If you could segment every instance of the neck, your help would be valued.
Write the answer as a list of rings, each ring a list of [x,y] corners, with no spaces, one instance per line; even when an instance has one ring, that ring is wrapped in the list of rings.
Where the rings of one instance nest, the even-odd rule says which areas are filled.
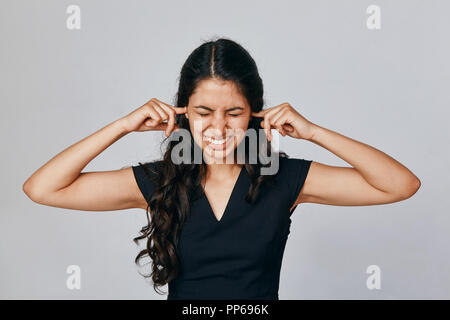
[[[243,164],[239,164],[235,163],[227,164],[226,163],[222,164],[212,163],[207,165],[207,176],[208,178],[219,179],[227,179],[235,175],[242,168]]]

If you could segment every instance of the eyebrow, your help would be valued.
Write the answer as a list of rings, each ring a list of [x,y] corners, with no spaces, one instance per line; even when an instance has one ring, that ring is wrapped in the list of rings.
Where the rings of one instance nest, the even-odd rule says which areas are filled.
[[[199,106],[195,106],[194,108],[199,109],[199,108],[208,110],[209,111],[213,111],[215,110],[208,107],[200,105]],[[244,108],[237,106],[235,107],[234,107],[226,109],[226,111],[240,110],[244,110]]]

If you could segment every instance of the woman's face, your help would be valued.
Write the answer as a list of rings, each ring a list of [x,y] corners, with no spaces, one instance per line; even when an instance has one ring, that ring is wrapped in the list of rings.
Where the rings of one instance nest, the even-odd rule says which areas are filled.
[[[233,82],[214,79],[200,81],[194,92],[190,97],[186,116],[189,120],[190,129],[193,135],[193,139],[202,150],[207,163],[217,162],[221,164],[232,160],[224,159],[230,155],[243,139],[251,117],[251,110],[245,97],[240,94],[236,86]]]

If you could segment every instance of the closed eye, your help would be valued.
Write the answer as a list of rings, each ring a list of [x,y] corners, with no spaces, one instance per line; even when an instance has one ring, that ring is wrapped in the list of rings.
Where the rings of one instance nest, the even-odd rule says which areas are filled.
[[[240,114],[230,114],[230,116],[235,117],[240,116]],[[210,115],[208,114],[203,114],[199,113],[199,115],[202,117]]]

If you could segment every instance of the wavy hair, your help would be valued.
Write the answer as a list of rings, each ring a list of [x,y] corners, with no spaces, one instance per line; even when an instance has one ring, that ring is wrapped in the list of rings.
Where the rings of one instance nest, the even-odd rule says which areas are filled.
[[[169,140],[163,159],[156,161],[158,169],[151,173],[147,167],[143,167],[149,179],[153,179],[157,186],[149,199],[146,214],[148,224],[141,229],[140,235],[132,240],[137,244],[142,240],[147,239],[146,248],[137,255],[135,263],[139,265],[139,261],[147,255],[152,259],[152,272],[144,277],[152,278],[154,290],[158,293],[165,293],[157,289],[175,279],[180,271],[178,249],[179,234],[190,213],[190,205],[206,176],[206,166],[204,162],[197,164],[192,161],[188,164],[174,164],[171,160],[171,154],[178,141]],[[239,44],[229,39],[221,38],[214,40],[210,40],[203,43],[190,54],[182,67],[179,79],[179,85],[174,106],[180,107],[188,105],[189,99],[200,80],[215,79],[234,82],[240,92],[246,99],[252,112],[258,112],[262,110],[264,103],[263,92],[263,82],[259,75],[256,63],[247,51]],[[244,200],[250,203],[256,201],[261,185],[271,180],[273,175],[260,175],[260,168],[271,164],[261,164],[259,157],[254,165],[249,163],[248,141],[244,136],[245,150],[245,161],[244,165],[251,179],[251,184]],[[272,152],[270,143],[264,134],[264,145],[257,133],[257,154],[265,147],[264,153],[270,157]],[[184,114],[176,114],[176,123],[180,128],[190,130],[189,122]],[[260,121],[251,116],[248,128],[254,128],[258,132]],[[191,133],[191,154],[193,157],[196,146]],[[279,156],[289,157],[283,152],[278,152]],[[169,138],[165,137],[161,145]]]

